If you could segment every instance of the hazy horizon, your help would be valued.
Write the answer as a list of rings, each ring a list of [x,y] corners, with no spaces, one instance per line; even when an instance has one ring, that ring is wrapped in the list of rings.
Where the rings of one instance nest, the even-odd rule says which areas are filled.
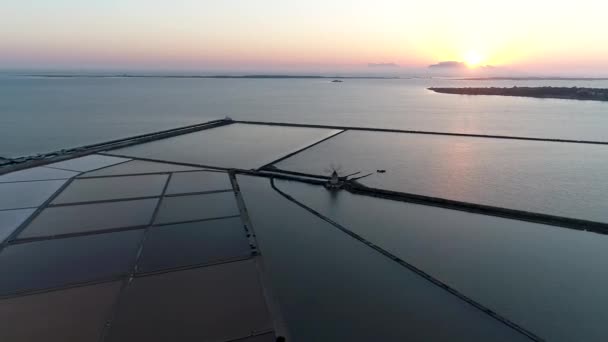
[[[211,69],[149,68],[111,68],[107,67],[89,68],[75,67],[51,68],[0,68],[0,75],[17,76],[51,76],[56,75],[89,76],[180,76],[206,77],[225,76],[243,77],[260,75],[267,76],[355,77],[400,78],[498,78],[522,78],[591,79],[608,79],[608,72],[604,73],[546,72],[521,71],[510,69],[494,68],[487,70],[472,69],[456,70],[431,70],[427,68],[409,68],[401,67],[385,70],[375,70],[364,66],[357,68],[297,68],[286,69],[274,68],[259,69],[253,68],[237,68],[229,69],[225,68]]]
[[[437,1],[429,4],[412,1],[382,0],[373,2],[339,0],[328,3],[317,0],[304,3],[288,3],[272,0],[260,4],[242,0],[230,0],[210,3],[191,0],[176,3],[157,0],[108,1],[83,3],[75,0],[59,0],[51,2],[35,3],[8,1],[0,15],[4,27],[0,34],[0,70],[67,70],[232,73],[293,73],[304,74],[351,73],[403,75],[422,75],[432,73],[427,66],[449,61],[466,63],[468,70],[441,70],[439,74],[603,77],[608,75],[608,42],[603,23],[608,4],[599,1],[583,0],[574,7],[566,1],[513,1],[507,4],[500,1]],[[494,67],[484,71],[485,65]]]

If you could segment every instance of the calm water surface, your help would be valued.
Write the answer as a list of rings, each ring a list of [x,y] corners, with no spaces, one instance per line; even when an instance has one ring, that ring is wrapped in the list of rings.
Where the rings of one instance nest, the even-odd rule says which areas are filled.
[[[584,86],[608,88],[608,82],[519,81],[389,80],[348,80],[339,84],[313,79],[180,79],[145,78],[45,78],[0,76],[0,157],[29,155],[228,117],[239,119],[468,133],[608,141],[608,103],[585,101],[499,97],[478,97],[438,94],[425,89],[430,86]],[[606,341],[606,292],[602,287],[608,279],[603,262],[606,258],[606,236],[440,209],[342,194],[331,197],[323,189],[282,183],[289,192],[366,237],[547,338],[560,341]],[[298,341],[373,340],[432,340],[463,341],[516,340],[519,336],[450,296],[311,215],[284,200],[269,187],[267,179],[238,178],[288,322]],[[369,185],[508,207],[606,221],[607,208],[605,177],[608,146],[444,137],[407,138],[354,137],[359,146],[348,142],[349,132],[315,148],[328,150],[304,162],[293,159],[293,166],[320,173],[333,166],[360,172],[385,167],[388,173],[365,180]]]
[[[285,199],[272,189],[268,179],[238,176],[238,180],[264,258],[273,291],[279,302],[293,341],[332,341],[458,341],[527,341],[527,338],[421,277],[390,260],[335,228],[324,221]]]
[[[346,192],[330,193],[322,187],[293,182],[278,181],[277,186],[295,198],[394,254],[549,341],[608,341],[608,328],[605,323],[607,317],[608,295],[604,289],[608,278],[605,261],[608,257],[608,236],[526,222],[356,195]],[[360,261],[353,259],[355,265]]]
[[[334,167],[343,175],[358,172],[362,175],[372,173],[359,181],[367,186],[468,202],[603,222],[608,222],[608,183],[604,181],[608,172],[608,145],[598,145],[468,137],[353,131],[348,131],[302,152],[277,164],[280,169],[316,174],[329,174]],[[376,173],[377,169],[384,169],[386,173]]]
[[[585,101],[499,97],[475,97],[438,94],[425,89],[430,86],[487,86],[538,85],[608,87],[608,81],[457,81],[433,79],[385,80],[349,80],[336,84],[328,80],[300,79],[174,79],[152,78],[47,78],[0,76],[0,156],[16,156],[44,152],[202,122],[227,116],[237,119],[360,126],[453,132],[599,140],[608,141],[608,103]]]

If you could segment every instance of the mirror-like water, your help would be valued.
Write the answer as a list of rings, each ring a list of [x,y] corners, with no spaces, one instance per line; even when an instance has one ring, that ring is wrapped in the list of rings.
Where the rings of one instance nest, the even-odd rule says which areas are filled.
[[[317,174],[327,174],[336,167],[343,176],[360,170],[361,174],[373,173],[359,181],[367,186],[448,199],[603,222],[608,222],[608,183],[604,181],[608,172],[608,146],[597,145],[429,135],[349,131],[304,151],[277,164],[282,169]],[[380,168],[386,173],[376,173]]]
[[[527,341],[524,336],[442,289],[336,229],[324,221],[285,199],[271,188],[268,179],[238,176],[238,181],[244,197],[271,282],[272,289],[278,300],[293,341],[460,341]]]
[[[432,86],[579,86],[608,88],[608,81],[455,81],[435,79],[387,80],[346,80],[342,83],[332,83],[328,80],[276,79],[173,79],[151,78],[36,78],[1,76],[0,81],[0,156],[14,156],[50,151],[222,118],[228,115],[236,119],[375,127],[435,131],[599,140],[608,141],[608,103],[580,101],[503,97],[478,97],[437,94],[425,89]]]
[[[608,295],[605,290],[608,277],[605,261],[608,257],[608,236],[525,222],[356,195],[345,192],[331,193],[322,187],[293,182],[278,181],[277,186],[297,199],[399,257],[549,341],[606,341],[608,337],[607,317]]]

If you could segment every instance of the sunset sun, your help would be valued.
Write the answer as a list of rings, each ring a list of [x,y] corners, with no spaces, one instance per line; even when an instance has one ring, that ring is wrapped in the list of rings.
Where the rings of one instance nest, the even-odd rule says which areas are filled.
[[[475,51],[470,51],[465,54],[464,59],[465,62],[468,67],[473,68],[477,67],[478,66],[483,62],[483,58],[480,54]]]

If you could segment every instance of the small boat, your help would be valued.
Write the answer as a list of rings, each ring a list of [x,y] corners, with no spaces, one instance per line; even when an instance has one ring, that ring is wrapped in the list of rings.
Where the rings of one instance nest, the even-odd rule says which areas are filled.
[[[330,82],[334,83],[341,83],[344,81],[337,79],[335,79]]]

